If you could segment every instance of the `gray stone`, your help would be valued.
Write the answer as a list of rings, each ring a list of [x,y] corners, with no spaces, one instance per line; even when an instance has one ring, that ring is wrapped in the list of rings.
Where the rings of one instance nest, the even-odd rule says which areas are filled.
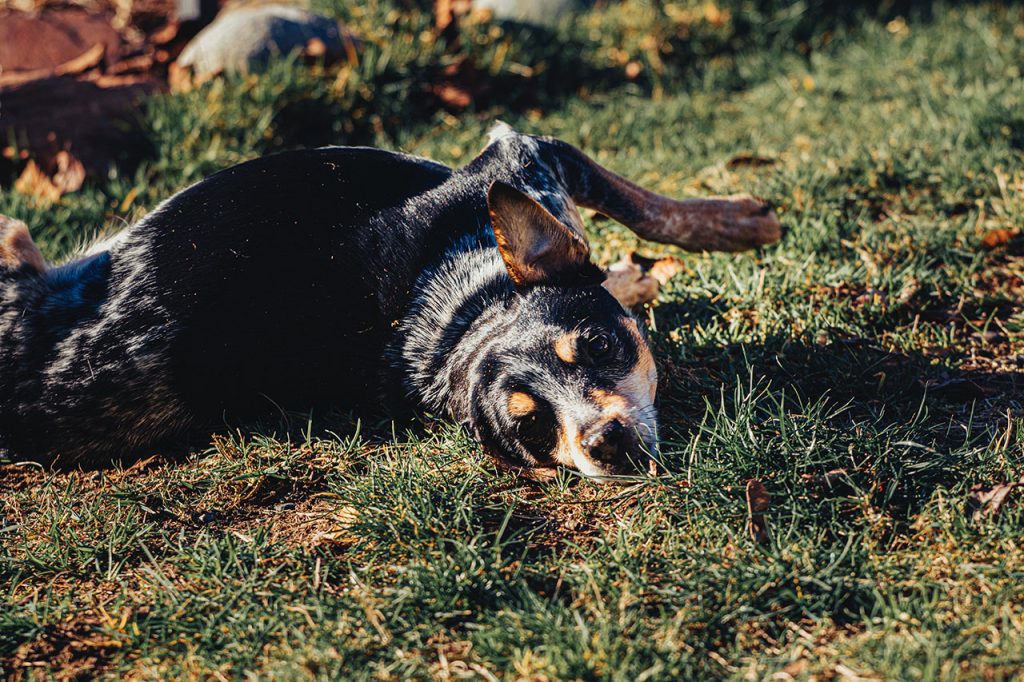
[[[262,70],[273,55],[285,56],[306,47],[310,40],[319,39],[326,49],[326,57],[338,56],[343,53],[342,35],[336,21],[298,7],[283,5],[261,5],[226,10],[192,39],[182,52],[177,63],[199,77],[224,72],[248,72]]]
[[[589,7],[593,5],[593,0],[476,0],[473,4],[474,8],[490,10],[496,19],[515,21],[545,27],[551,27],[555,26],[566,17]]]

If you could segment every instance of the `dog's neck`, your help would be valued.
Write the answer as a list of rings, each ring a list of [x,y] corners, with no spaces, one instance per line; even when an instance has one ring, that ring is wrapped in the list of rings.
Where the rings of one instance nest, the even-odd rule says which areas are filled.
[[[510,319],[504,313],[513,295],[514,287],[488,229],[477,234],[464,237],[447,250],[435,265],[423,273],[417,282],[408,312],[401,321],[394,347],[389,352],[391,367],[400,376],[404,395],[419,406],[462,422],[469,418],[472,368],[481,360],[487,344],[501,334]]]

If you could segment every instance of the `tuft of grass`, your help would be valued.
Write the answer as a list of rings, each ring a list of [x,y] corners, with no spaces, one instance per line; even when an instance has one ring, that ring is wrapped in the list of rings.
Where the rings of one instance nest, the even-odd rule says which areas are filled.
[[[440,420],[408,425],[362,423],[346,415],[298,415],[224,434],[181,459],[160,455],[100,471],[45,471],[11,462],[0,467],[0,670],[16,678],[529,679],[1020,679],[1024,674],[1024,506],[1013,496],[999,514],[974,520],[967,512],[971,489],[1018,480],[1024,470],[1022,377],[1024,158],[1020,141],[1024,13],[1016,4],[849,3],[842,9],[787,1],[614,3],[551,31],[470,21],[448,36],[432,33],[428,2],[319,3],[352,26],[364,40],[358,61],[324,68],[281,59],[264,76],[221,79],[190,93],[152,98],[140,116],[151,153],[141,166],[96,179],[48,208],[34,205],[1,180],[0,212],[26,219],[48,256],[59,259],[99,231],[116,231],[183,186],[225,166],[284,148],[332,143],[377,144],[457,164],[473,158],[494,118],[580,145],[607,166],[659,192],[682,197],[745,191],[775,203],[789,232],[780,244],[746,255],[681,254],[688,268],[644,314],[657,352],[666,477],[601,488],[568,473],[542,486],[499,473],[466,434]],[[632,248],[662,254],[617,225],[586,218],[596,257],[607,263]],[[755,477],[770,491],[770,543],[755,546],[748,533],[744,489]],[[477,96],[467,111],[448,109],[432,87],[453,78]],[[984,238],[1000,229],[1009,236],[986,248]]]

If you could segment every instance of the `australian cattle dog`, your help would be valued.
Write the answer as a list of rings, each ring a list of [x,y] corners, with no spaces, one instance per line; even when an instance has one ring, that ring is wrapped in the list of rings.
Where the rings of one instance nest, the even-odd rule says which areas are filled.
[[[781,230],[770,207],[748,196],[676,201],[644,190],[596,164],[575,147],[554,139],[525,135],[499,123],[482,154],[457,171],[421,158],[367,148],[334,147],[277,154],[226,169],[172,196],[138,223],[63,265],[48,267],[23,223],[0,216],[0,450],[6,457],[66,462],[109,462],[228,419],[247,419],[275,405],[301,408],[324,404],[407,406],[449,416],[475,436],[487,452],[509,467],[545,472],[564,465],[594,478],[633,472],[657,451],[656,367],[641,325],[601,284],[605,274],[592,261],[578,206],[588,207],[629,227],[644,239],[677,245],[688,250],[736,251],[774,242]]]

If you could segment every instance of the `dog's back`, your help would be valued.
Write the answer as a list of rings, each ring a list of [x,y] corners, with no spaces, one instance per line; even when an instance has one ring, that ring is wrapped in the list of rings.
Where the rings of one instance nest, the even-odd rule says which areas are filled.
[[[102,447],[106,456],[115,443],[126,452],[197,420],[245,416],[273,400],[288,404],[344,403],[374,390],[375,372],[398,292],[412,284],[396,282],[418,254],[402,242],[419,239],[406,223],[375,230],[367,226],[410,198],[442,184],[452,173],[447,167],[403,155],[361,148],[328,148],[271,156],[225,170],[177,194],[103,250],[71,264],[46,271],[11,261],[0,273],[0,447],[31,457],[54,451],[71,460]]]

